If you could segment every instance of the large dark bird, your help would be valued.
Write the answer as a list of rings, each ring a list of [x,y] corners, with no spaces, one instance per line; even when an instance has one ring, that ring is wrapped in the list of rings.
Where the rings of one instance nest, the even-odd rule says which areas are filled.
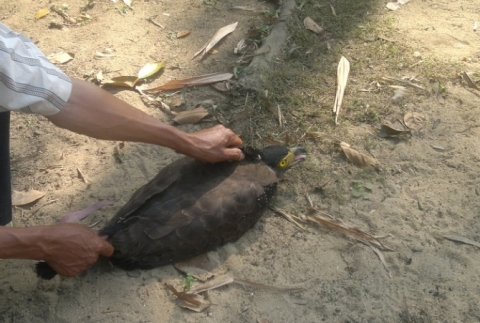
[[[275,194],[278,181],[286,170],[306,158],[306,150],[300,147],[289,149],[284,146],[270,146],[260,150],[249,148],[244,149],[246,159],[240,162],[226,162],[211,164],[199,162],[189,157],[185,157],[172,163],[161,170],[155,178],[135,192],[131,198],[98,234],[107,236],[115,251],[110,260],[113,264],[126,269],[146,269],[184,260],[206,252],[238,239],[258,221]]]

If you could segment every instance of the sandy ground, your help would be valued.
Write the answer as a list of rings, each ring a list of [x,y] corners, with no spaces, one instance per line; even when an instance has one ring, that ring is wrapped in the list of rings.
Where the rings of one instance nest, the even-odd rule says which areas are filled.
[[[41,281],[35,277],[31,261],[0,261],[0,322],[255,322],[261,318],[276,322],[480,322],[479,248],[442,239],[444,234],[455,234],[480,242],[479,221],[480,169],[479,124],[480,92],[467,89],[454,78],[445,81],[449,92],[440,99],[413,91],[388,119],[394,121],[405,113],[415,111],[427,116],[425,126],[408,140],[390,141],[375,137],[371,152],[382,164],[382,174],[363,198],[353,198],[349,192],[341,198],[332,198],[334,187],[326,186],[323,195],[303,186],[300,174],[307,174],[296,168],[280,185],[280,205],[291,210],[307,208],[303,193],[308,191],[316,205],[348,224],[377,235],[390,235],[382,241],[395,251],[384,252],[388,273],[371,249],[334,234],[314,229],[302,231],[284,219],[268,212],[258,224],[240,240],[211,253],[232,276],[276,286],[307,288],[301,292],[280,293],[232,285],[208,292],[214,305],[200,314],[176,307],[172,294],[165,289],[164,282],[180,283],[184,276],[170,266],[148,271],[129,273],[100,264],[78,278]],[[61,30],[47,28],[51,20],[62,21],[61,17],[50,15],[37,21],[34,13],[49,5],[45,2],[1,0],[0,21],[32,38],[47,55],[62,50],[76,54],[74,60],[61,67],[71,76],[82,78],[103,71],[104,76],[134,75],[146,62],[163,60],[167,67],[162,76],[155,79],[152,85],[159,85],[171,79],[215,72],[231,72],[235,64],[234,47],[257,17],[250,13],[228,10],[236,1],[225,1],[214,6],[200,1],[137,1],[125,15],[121,3],[101,0],[85,12],[94,18],[81,26],[65,27]],[[178,157],[173,151],[148,145],[127,143],[121,149],[119,143],[99,141],[57,129],[41,116],[15,115],[12,124],[13,186],[15,190],[37,189],[48,193],[36,204],[14,209],[14,227],[54,223],[66,213],[81,209],[103,199],[119,200],[116,204],[96,212],[83,222],[101,227],[137,188],[153,177],[159,169]],[[409,46],[417,57],[462,62],[470,73],[480,69],[480,31],[473,32],[474,20],[480,21],[480,7],[472,1],[412,1],[395,12],[384,12],[381,17],[391,17],[396,33],[393,40]],[[354,167],[343,160],[314,150],[309,159],[319,162],[305,165],[310,171],[314,164],[340,185]],[[200,62],[190,58],[218,28],[239,20],[238,29],[218,47],[219,52]],[[207,99],[222,103],[227,97],[208,88],[186,91],[183,111]],[[120,98],[165,121],[170,121],[158,108],[145,105],[136,91],[109,89]],[[373,126],[351,126],[348,136],[352,138],[375,132]],[[69,1],[67,13],[75,17],[85,3]],[[95,51],[115,53],[114,59],[100,60],[94,59]],[[185,39],[175,39],[172,35],[188,28],[193,33]],[[216,124],[207,122],[182,128],[191,131]],[[245,0],[241,5],[269,8],[268,4]],[[89,177],[91,184],[86,184],[77,176],[78,167]],[[286,191],[299,193],[291,200],[281,200]],[[154,15],[163,29],[145,20]],[[376,94],[350,93],[346,95],[371,96]],[[120,151],[122,164],[114,157]],[[245,129],[233,126],[241,134]]]

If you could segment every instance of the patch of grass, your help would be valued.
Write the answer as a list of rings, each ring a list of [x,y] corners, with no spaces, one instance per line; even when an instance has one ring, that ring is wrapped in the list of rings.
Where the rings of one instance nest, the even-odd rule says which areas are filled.
[[[196,280],[192,275],[188,274],[187,275],[184,279],[183,279],[181,283],[184,290],[185,291],[189,291],[191,289],[192,283],[196,281]]]

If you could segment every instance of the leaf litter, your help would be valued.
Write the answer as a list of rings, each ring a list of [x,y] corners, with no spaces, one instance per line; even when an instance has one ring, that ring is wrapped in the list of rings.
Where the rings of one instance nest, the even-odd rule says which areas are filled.
[[[225,26],[219,29],[214,35],[199,51],[195,53],[192,59],[196,57],[201,54],[200,59],[203,59],[204,55],[208,53],[216,44],[226,36],[231,33],[235,30],[239,22],[235,22],[235,23]]]
[[[307,16],[304,20],[304,27],[308,30],[312,31],[317,34],[320,34],[323,30],[323,28],[318,25],[312,18],[308,17]]]
[[[13,190],[12,193],[12,205],[15,206],[19,206],[26,205],[38,200],[44,196],[47,195],[45,194],[47,193],[36,190],[22,191],[17,191]]]
[[[183,89],[185,87],[192,87],[196,86],[207,85],[230,80],[234,75],[230,73],[212,73],[193,77],[185,79],[176,80],[172,80],[161,86],[149,89],[144,90],[145,93],[155,92],[175,90]]]
[[[148,63],[142,67],[136,76],[122,76],[114,77],[110,79],[103,82],[103,83],[108,85],[121,87],[134,88],[138,83],[151,76],[155,74],[165,67],[164,62],[154,62],[152,63]]]
[[[415,112],[411,112],[406,114],[405,113],[403,121],[406,127],[407,127],[412,130],[418,131],[424,128],[426,119],[425,116],[419,113]]]
[[[209,114],[208,110],[203,107],[199,107],[192,110],[184,111],[178,113],[173,119],[175,122],[181,125],[188,124],[193,124],[198,122],[208,115]]]
[[[337,70],[337,89],[333,111],[335,115],[335,124],[338,125],[338,117],[343,98],[347,82],[350,69],[350,63],[346,58],[342,56],[339,63]]]
[[[341,235],[355,241],[361,242],[372,249],[378,257],[387,272],[389,278],[392,278],[383,255],[380,250],[391,251],[394,250],[386,246],[377,238],[357,228],[349,228],[346,224],[338,222],[330,215],[324,212],[314,209],[311,199],[307,196],[310,206],[310,214],[305,219],[301,219],[300,217],[291,215],[281,210],[271,208],[273,210],[298,226],[304,230],[306,230],[302,223],[311,222],[316,224],[323,228]]]
[[[465,237],[460,236],[456,235],[443,235],[443,238],[456,242],[457,242],[474,246],[478,248],[480,248],[480,243],[477,242],[472,240]]]
[[[342,141],[339,145],[342,150],[349,161],[350,161],[355,165],[361,167],[372,167],[378,170],[379,164],[377,160],[375,158],[359,152],[351,148],[350,145]]]

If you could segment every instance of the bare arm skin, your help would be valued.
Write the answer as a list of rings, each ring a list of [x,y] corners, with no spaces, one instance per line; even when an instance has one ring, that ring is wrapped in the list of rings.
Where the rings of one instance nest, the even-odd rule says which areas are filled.
[[[230,130],[220,125],[212,128],[189,134],[172,127],[137,109],[107,92],[90,83],[80,80],[73,79],[73,87],[71,96],[63,110],[56,114],[47,118],[56,125],[81,134],[100,139],[149,143],[168,147],[178,152],[206,162],[217,162],[227,160],[240,160],[245,158],[239,148],[242,144],[241,139]]]
[[[5,259],[9,258],[20,259],[45,260],[56,271],[61,275],[65,277],[74,277],[84,271],[91,265],[95,263],[100,255],[110,257],[113,253],[113,247],[101,237],[98,237],[96,232],[84,225],[78,224],[64,223],[55,225],[24,228],[10,228],[0,227],[0,258]]]

